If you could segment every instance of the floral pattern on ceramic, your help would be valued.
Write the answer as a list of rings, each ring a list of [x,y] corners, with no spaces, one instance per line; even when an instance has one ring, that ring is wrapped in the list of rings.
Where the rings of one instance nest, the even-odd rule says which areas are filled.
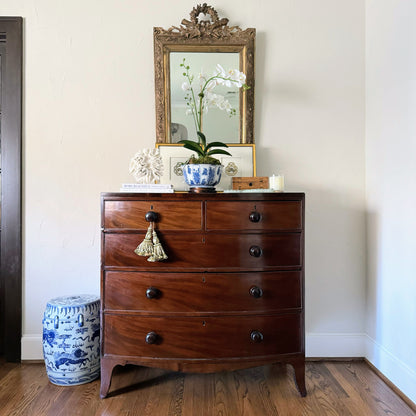
[[[206,187],[213,188],[220,182],[223,166],[221,165],[197,164],[188,164],[183,166],[183,171],[185,183],[191,187]]]
[[[59,385],[75,385],[87,383],[99,377],[100,371],[100,298],[94,295],[75,295],[77,296],[60,297],[50,300],[47,304],[43,321],[43,350],[47,375],[51,383]]]

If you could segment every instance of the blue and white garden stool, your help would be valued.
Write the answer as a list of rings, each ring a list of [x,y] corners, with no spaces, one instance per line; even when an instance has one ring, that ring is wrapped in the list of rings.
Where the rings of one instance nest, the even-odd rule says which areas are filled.
[[[47,303],[43,321],[43,350],[47,374],[51,382],[57,385],[76,385],[89,382],[99,377],[100,371],[100,297],[93,295],[79,295],[54,298]]]

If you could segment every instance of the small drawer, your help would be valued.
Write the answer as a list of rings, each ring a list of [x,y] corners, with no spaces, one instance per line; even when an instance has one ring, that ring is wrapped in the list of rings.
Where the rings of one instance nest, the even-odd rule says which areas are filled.
[[[164,230],[202,230],[202,203],[199,201],[191,201],[184,203],[172,201],[130,201],[112,200],[104,202],[103,225],[104,229],[137,229],[144,230],[148,228],[149,224],[146,220],[146,213],[153,210],[157,215],[157,229]]]
[[[186,312],[194,313],[221,312],[225,313],[238,312],[275,312],[302,307],[301,294],[301,273],[297,271],[277,272],[228,273],[224,274],[210,273],[163,273],[141,272],[116,272],[110,271],[105,273],[104,310],[123,310],[158,313],[160,312],[174,314]]]
[[[303,226],[302,221],[302,201],[224,201],[220,202],[214,201],[206,201],[206,224],[207,230],[301,230]]]
[[[213,317],[149,317],[137,315],[122,315],[104,314],[104,354],[112,354],[123,356],[170,358],[218,358],[259,357],[267,355],[302,352],[300,329],[301,324],[301,314],[274,315],[266,315],[227,317],[223,316]]]
[[[136,248],[144,238],[144,234],[104,233],[104,267],[135,267],[149,269],[207,269],[233,269],[266,270],[272,268],[287,267],[298,268],[302,267],[301,238],[301,233],[261,234],[219,234],[211,233],[206,235],[200,234],[159,234],[160,240],[168,256],[168,260],[152,263],[134,253]]]

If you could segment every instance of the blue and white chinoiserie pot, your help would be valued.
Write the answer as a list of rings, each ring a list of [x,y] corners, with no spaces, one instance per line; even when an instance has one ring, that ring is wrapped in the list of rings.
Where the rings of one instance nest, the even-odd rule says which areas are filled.
[[[223,168],[223,165],[199,164],[187,164],[183,166],[183,171],[185,182],[191,188],[206,188],[206,192],[211,192],[215,191],[215,187],[220,181]]]
[[[51,382],[58,385],[75,385],[87,383],[99,377],[100,371],[100,298],[94,295],[78,295],[54,298],[47,303],[43,321],[43,350],[47,375]]]

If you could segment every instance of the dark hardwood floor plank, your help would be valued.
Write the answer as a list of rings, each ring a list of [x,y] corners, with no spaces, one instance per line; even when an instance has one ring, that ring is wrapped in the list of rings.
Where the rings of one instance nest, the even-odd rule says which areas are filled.
[[[124,367],[116,367],[112,380],[112,384],[109,395],[105,400],[101,400],[100,406],[95,414],[98,416],[105,415],[120,415],[124,416],[141,415],[147,415],[151,412],[155,405],[152,399],[152,394],[155,394],[156,386],[168,373],[163,371],[144,367],[128,365]],[[113,412],[112,408],[117,409],[116,413]]]
[[[76,386],[56,386],[54,387],[63,390],[71,390],[72,394],[67,396],[66,405],[60,409],[54,416],[82,416],[88,414],[93,415],[98,407],[99,403],[95,399],[99,393],[100,385],[99,379],[90,383]]]
[[[28,410],[31,404],[39,395],[42,390],[47,384],[49,382],[47,378],[43,377],[39,377],[39,369],[29,364],[17,364],[17,371],[13,370],[5,377],[5,383],[1,382],[0,386],[6,391],[6,398],[3,398],[0,393],[0,403],[4,403],[6,404],[1,406],[1,412],[8,416],[18,416],[29,415]],[[17,401],[15,400],[16,396],[20,399]]]
[[[270,390],[264,374],[264,367],[258,367],[246,370],[241,370],[238,372],[245,381],[246,385],[245,392],[246,390],[246,401],[248,410],[247,415],[255,415],[274,416],[279,415],[271,397]]]
[[[309,394],[305,398],[300,397],[294,381],[294,373],[293,368],[285,364],[278,363],[272,366],[266,366],[264,369],[273,400],[278,414],[283,416],[288,415],[314,415],[313,409],[310,403],[313,399]],[[307,383],[306,387],[309,387]]]
[[[306,384],[308,395],[302,399],[295,385],[293,368],[289,365],[278,364],[231,372],[207,374],[186,374],[136,366],[116,367],[109,396],[105,399],[99,399],[100,380],[77,386],[56,386],[49,382],[43,364],[11,364],[0,361],[0,416],[191,416],[416,416],[415,412],[363,361],[335,362],[306,362]]]
[[[185,376],[184,387],[184,397],[183,395],[184,404],[182,416],[192,416],[196,415],[203,416],[211,416],[215,414],[213,411],[214,384],[214,374],[189,374]]]
[[[113,382],[116,389],[105,401],[110,401],[117,400],[121,397],[124,399],[119,414],[131,416],[134,415],[154,415],[159,413],[165,415],[180,415],[183,407],[183,388],[185,375],[180,373],[176,373],[158,369],[154,369],[142,367],[131,366],[130,368],[120,369],[120,373],[115,374]]]
[[[174,381],[174,387],[171,398],[170,403],[169,409],[168,416],[182,416],[182,411],[184,403],[184,390],[185,374],[179,374],[177,378]]]
[[[389,388],[369,367],[365,362],[358,362],[353,365],[349,363],[344,366],[338,368],[342,375],[346,380],[360,395],[363,400],[365,400],[374,415],[405,416],[414,416],[415,414],[404,401]]]
[[[4,378],[11,370],[15,368],[15,364],[13,363],[9,363],[4,360],[5,359],[0,357],[0,380]]]
[[[346,406],[345,403],[345,398],[348,397],[345,391],[333,376],[327,369],[323,363],[311,362],[307,364],[306,378],[311,386],[308,391],[311,397],[316,400],[317,404],[321,408],[322,415],[335,416],[354,416]]]
[[[64,413],[65,411],[68,415],[71,410],[68,406],[69,400],[70,402],[70,398],[74,393],[72,388],[59,387],[49,382],[49,388],[56,391],[57,393],[56,399],[52,402],[50,406],[44,414],[47,416],[55,416],[59,414],[59,412]]]
[[[333,363],[331,362],[326,364],[329,370],[343,387],[348,395],[348,399],[346,399],[348,406],[353,414],[374,415],[379,414],[375,411],[378,409],[373,409],[368,401],[368,398],[363,387],[357,386],[350,384],[343,374],[344,372],[344,368],[348,363]]]
[[[35,398],[31,401],[24,412],[24,414],[31,415],[39,414],[52,415],[56,416],[58,414],[58,410],[62,407],[62,396],[63,390],[54,385],[47,380],[44,380],[46,384],[44,386],[38,393]],[[61,403],[61,406],[55,408],[53,407],[54,403]],[[38,378],[43,379],[43,376]],[[52,408],[53,412],[49,410]],[[67,391],[71,393],[68,389]]]

